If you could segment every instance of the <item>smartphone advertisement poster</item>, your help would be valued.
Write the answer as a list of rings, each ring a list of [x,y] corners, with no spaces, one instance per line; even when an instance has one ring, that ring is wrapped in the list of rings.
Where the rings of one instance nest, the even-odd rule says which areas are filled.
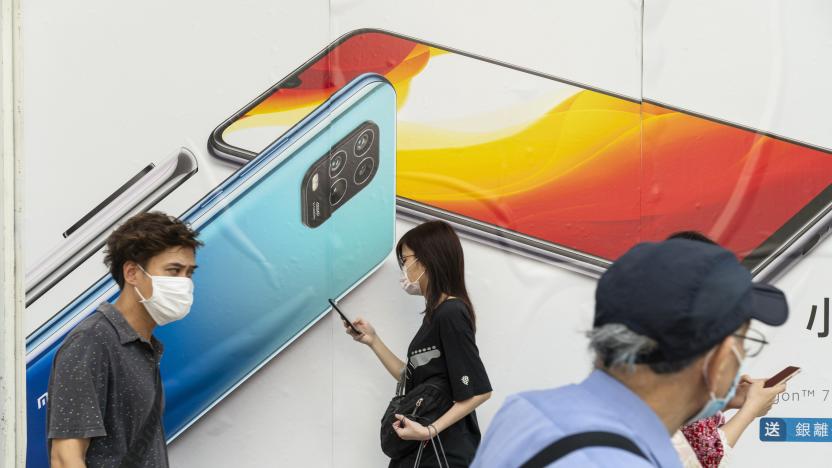
[[[257,1],[224,5],[153,2],[125,7],[102,0],[75,2],[20,2],[21,118],[24,183],[28,468],[48,468],[46,429],[50,365],[65,336],[103,302],[114,302],[120,290],[104,265],[104,239],[132,214],[157,210],[179,217],[198,231],[205,246],[197,251],[193,307],[187,317],[153,332],[166,348],[160,365],[165,394],[164,427],[172,466],[383,466],[390,461],[379,449],[379,420],[396,384],[357,341],[369,322],[400,359],[424,322],[425,298],[402,293],[404,267],[411,264],[394,248],[403,234],[425,221],[444,220],[459,235],[465,255],[465,281],[476,311],[476,345],[494,391],[475,413],[483,435],[508,396],[582,381],[594,365],[585,332],[592,329],[597,279],[620,256],[638,242],[662,240],[679,231],[697,231],[730,250],[757,281],[771,282],[786,293],[791,315],[782,327],[758,326],[749,336],[763,351],[742,361],[749,378],[785,382],[786,390],[739,436],[730,458],[737,466],[801,464],[822,467],[832,447],[829,299],[832,276],[832,127],[827,111],[832,108],[832,13],[822,0],[788,4],[774,0],[539,2],[524,7],[503,2]]]

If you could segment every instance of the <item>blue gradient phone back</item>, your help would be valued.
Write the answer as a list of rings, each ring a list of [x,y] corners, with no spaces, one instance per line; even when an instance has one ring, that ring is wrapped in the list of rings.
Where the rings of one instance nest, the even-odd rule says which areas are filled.
[[[330,310],[327,298],[340,298],[375,270],[390,252],[395,239],[395,92],[387,81],[376,75],[364,75],[337,94],[286,135],[206,197],[182,217],[197,229],[205,246],[197,252],[198,270],[194,277],[195,297],[190,314],[183,320],[156,329],[155,335],[166,345],[161,367],[166,397],[164,423],[169,439],[176,436]],[[374,177],[323,224],[312,229],[302,222],[301,186],[309,168],[337,142],[368,120],[378,125],[379,161]],[[61,339],[76,322],[93,311],[99,302],[116,300],[117,288],[112,280],[105,277],[29,339],[27,358],[29,445],[27,466],[47,468],[44,399],[52,361]]]

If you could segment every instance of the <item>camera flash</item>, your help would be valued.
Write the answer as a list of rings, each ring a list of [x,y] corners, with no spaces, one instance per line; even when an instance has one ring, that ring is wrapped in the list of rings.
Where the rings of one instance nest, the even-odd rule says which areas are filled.
[[[319,185],[319,176],[317,173],[313,175],[312,182],[312,190],[313,192],[316,191]]]

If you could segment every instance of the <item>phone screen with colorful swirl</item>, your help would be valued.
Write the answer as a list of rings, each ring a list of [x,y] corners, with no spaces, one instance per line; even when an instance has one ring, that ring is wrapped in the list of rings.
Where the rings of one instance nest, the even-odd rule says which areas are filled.
[[[582,254],[604,262],[612,261],[638,241],[661,239],[678,230],[700,230],[752,264],[794,235],[829,205],[832,176],[832,155],[828,152],[654,104],[627,98],[385,32],[359,31],[342,38],[219,127],[214,135],[234,154],[254,156],[355,76],[372,71],[384,75],[397,90],[397,197],[431,211],[445,213],[534,242]]]

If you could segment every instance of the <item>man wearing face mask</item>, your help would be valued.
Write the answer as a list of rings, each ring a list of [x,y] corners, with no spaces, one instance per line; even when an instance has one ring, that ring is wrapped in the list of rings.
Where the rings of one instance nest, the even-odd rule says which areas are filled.
[[[492,422],[472,467],[545,467],[557,461],[557,466],[676,467],[682,466],[669,436],[685,424],[717,413],[734,397],[746,356],[755,353],[764,342],[747,335],[752,318],[773,326],[784,324],[789,310],[783,293],[772,286],[752,283],[750,275],[730,252],[718,246],[686,239],[674,239],[662,242],[640,244],[623,255],[598,281],[593,329],[588,333],[595,356],[595,370],[582,383],[555,389],[525,393],[509,397]],[[762,388],[762,380],[751,384]]]
[[[177,219],[158,212],[135,215],[117,229],[107,238],[105,263],[122,291],[114,304],[102,303],[95,312],[78,324],[68,335],[58,351],[54,360],[48,389],[47,426],[52,467],[138,467],[155,468],[168,466],[165,437],[161,422],[163,396],[159,366],[164,347],[152,334],[156,326],[168,324],[187,315],[193,300],[193,285],[191,277],[195,269],[195,250],[202,245],[194,231]]]

